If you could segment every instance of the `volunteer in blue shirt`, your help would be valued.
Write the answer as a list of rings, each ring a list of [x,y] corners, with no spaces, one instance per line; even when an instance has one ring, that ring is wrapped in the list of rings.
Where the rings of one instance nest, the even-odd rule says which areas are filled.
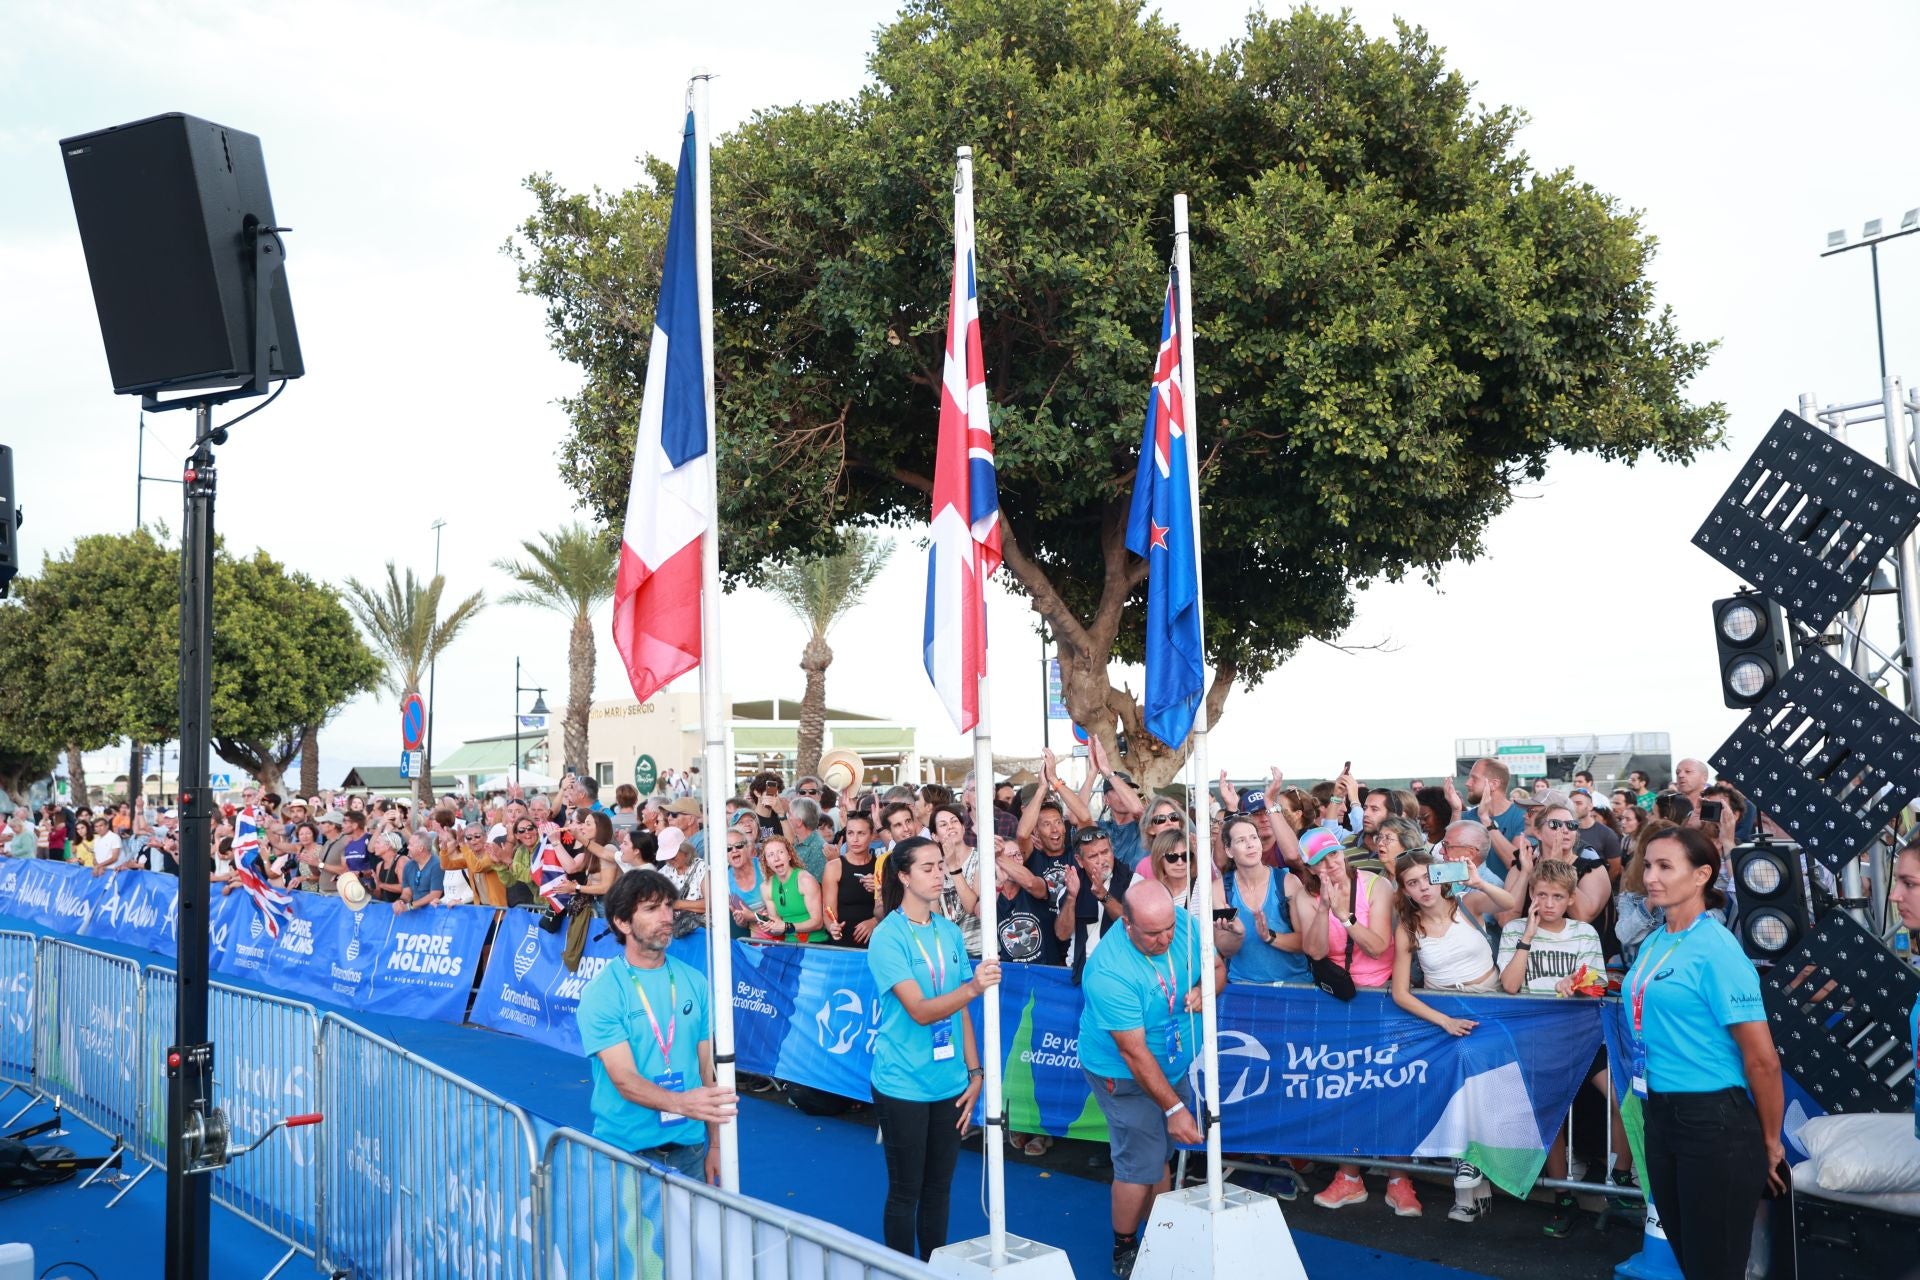
[[[1910,936],[1920,934],[1920,832],[1911,837],[1896,859],[1891,900]],[[1916,1076],[1920,1078],[1920,1000],[1916,1002],[1910,1013],[1910,1042],[1914,1049]],[[1920,1138],[1920,1088],[1915,1088],[1914,1129],[1916,1138]]]
[[[962,1136],[968,1127],[983,1075],[968,1007],[972,1000],[1000,981],[999,961],[984,958],[976,968],[970,963],[959,927],[938,911],[947,870],[939,846],[917,835],[898,842],[883,867],[881,891],[885,916],[869,937],[867,962],[879,995],[881,1021],[875,1041],[871,1080],[875,1107],[879,1112],[888,1178],[883,1234],[889,1248],[924,1260],[947,1241],[951,1183]]]
[[[693,1179],[717,1184],[719,1175],[718,1130],[736,1115],[737,1095],[714,1084],[707,983],[702,973],[665,954],[673,935],[673,903],[678,896],[671,882],[657,871],[647,869],[624,872],[605,895],[605,910],[611,928],[624,945],[623,956],[610,962],[582,993],[576,1015],[584,1052],[592,1059],[594,1136]]]
[[[1123,928],[1114,930],[1093,949],[1082,974],[1082,1005],[1078,1041],[1081,1061],[1097,1103],[1107,1120],[1113,1169],[1111,1196],[1115,1275],[1128,1275],[1138,1248],[1138,1233],[1156,1195],[1169,1187],[1169,1163],[1177,1144],[1198,1144],[1202,1134],[1182,1092],[1201,1037],[1200,940],[1194,919],[1175,905],[1167,889],[1155,880],[1133,884],[1122,899]],[[1225,986],[1226,968],[1216,955],[1212,977],[1216,992]]]
[[[1705,912],[1725,902],[1716,884],[1722,862],[1717,844],[1703,830],[1679,828],[1657,834],[1645,847],[1645,882],[1648,905],[1664,908],[1665,927],[1646,938],[1622,989],[1634,1048],[1633,1089],[1645,1097],[1645,1185],[1686,1280],[1744,1280],[1754,1218],[1763,1189],[1783,1190],[1782,1093],[1779,1062],[1767,1022],[1756,971],[1732,933]]]

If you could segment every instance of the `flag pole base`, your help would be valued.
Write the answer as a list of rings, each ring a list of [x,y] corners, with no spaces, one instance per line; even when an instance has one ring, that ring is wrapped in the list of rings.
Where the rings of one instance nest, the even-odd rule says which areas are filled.
[[[1306,1280],[1307,1273],[1294,1245],[1280,1205],[1273,1197],[1230,1184],[1223,1188],[1222,1205],[1216,1209],[1209,1205],[1208,1188],[1204,1185],[1168,1191],[1157,1198],[1148,1224],[1141,1234],[1141,1243],[1131,1280],[1206,1280],[1221,1276],[1259,1276],[1264,1280]]]
[[[1057,1247],[1010,1235],[1005,1238],[1005,1260],[997,1265],[993,1263],[990,1237],[985,1236],[944,1246],[934,1251],[927,1265],[936,1274],[960,1280],[981,1280],[1016,1277],[1020,1280],[1074,1280],[1072,1268],[1065,1252]]]

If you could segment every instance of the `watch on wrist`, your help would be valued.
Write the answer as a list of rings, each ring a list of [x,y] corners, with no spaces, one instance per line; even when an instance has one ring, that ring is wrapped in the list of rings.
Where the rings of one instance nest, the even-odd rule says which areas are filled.
[[[1357,924],[1357,916],[1354,911],[1350,910],[1347,914],[1347,925],[1352,926]]]

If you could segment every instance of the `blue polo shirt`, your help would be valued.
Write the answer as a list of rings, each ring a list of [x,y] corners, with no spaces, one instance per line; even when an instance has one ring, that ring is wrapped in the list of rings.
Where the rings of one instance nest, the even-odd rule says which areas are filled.
[[[1526,826],[1526,811],[1521,805],[1511,803],[1498,817],[1491,820],[1479,817],[1479,807],[1469,807],[1461,814],[1464,819],[1478,821],[1485,825],[1497,828],[1509,842],[1521,838]],[[1489,847],[1483,865],[1483,874],[1491,872],[1490,878],[1497,883],[1504,883],[1506,863],[1497,850]]]
[[[913,923],[902,909],[888,913],[869,938],[867,962],[878,993],[881,1017],[874,1048],[871,1082],[875,1090],[897,1099],[924,1103],[955,1098],[967,1089],[967,1069],[964,1057],[963,1007],[948,1018],[953,1054],[940,1060],[935,1059],[935,1025],[922,1025],[913,1019],[892,989],[903,980],[916,982],[924,998],[934,998],[963,986],[974,974],[959,927],[939,914],[933,915],[925,926]]]
[[[410,857],[405,862],[403,872],[403,883],[411,892],[411,900],[416,903],[421,899],[431,893],[444,890],[445,873],[437,857],[429,857],[424,863],[416,864]]]
[[[1757,972],[1732,932],[1705,913],[1680,935],[1657,931],[1644,940],[1622,991],[1631,1027],[1633,994],[1644,992],[1640,1036],[1645,1049],[1647,1086],[1653,1092],[1707,1092],[1748,1086],[1742,1058],[1728,1027],[1766,1019]]]
[[[1113,929],[1090,955],[1082,974],[1082,1003],[1078,1042],[1080,1061],[1088,1072],[1112,1079],[1134,1079],[1111,1034],[1117,1031],[1144,1030],[1147,1051],[1155,1056],[1168,1080],[1178,1088],[1198,1048],[1201,1015],[1185,1013],[1184,1000],[1200,974],[1199,936],[1189,913],[1176,909],[1173,941],[1165,955],[1143,956],[1124,927]]]
[[[679,1073],[678,1092],[701,1086],[699,1044],[709,1038],[709,1009],[706,979],[696,970],[669,956],[658,969],[637,968],[621,956],[611,961],[585,988],[575,1014],[584,1052],[591,1058],[593,1136],[623,1150],[640,1151],[668,1144],[697,1145],[706,1141],[705,1123],[683,1117],[667,1118],[620,1095],[597,1054],[617,1044],[627,1043],[639,1076],[660,1085],[669,1072]],[[671,1045],[671,1055],[662,1052],[661,1038]]]

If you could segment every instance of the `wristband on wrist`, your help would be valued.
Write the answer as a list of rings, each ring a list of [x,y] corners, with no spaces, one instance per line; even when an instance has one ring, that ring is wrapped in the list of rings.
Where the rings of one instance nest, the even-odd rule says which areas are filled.
[[[1165,1117],[1170,1118],[1175,1114],[1185,1109],[1185,1104],[1182,1102],[1176,1102],[1173,1107],[1166,1109],[1164,1113]]]
[[[1531,942],[1522,940],[1515,944],[1516,950],[1531,950]]]

